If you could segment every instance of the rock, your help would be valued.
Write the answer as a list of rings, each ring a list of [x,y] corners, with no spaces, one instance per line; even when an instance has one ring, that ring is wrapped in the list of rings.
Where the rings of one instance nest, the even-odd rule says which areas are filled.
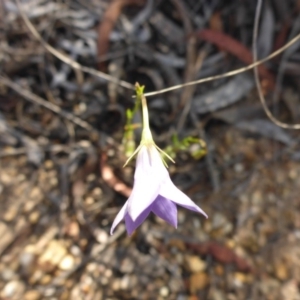
[[[226,300],[226,298],[223,291],[215,289],[212,289],[211,294],[211,300]]]
[[[37,200],[42,200],[43,196],[43,193],[39,187],[33,187],[33,188],[30,193],[29,197],[32,199]]]
[[[98,264],[94,262],[90,262],[92,263],[88,263],[86,267],[86,269],[88,272],[89,273],[94,275],[94,273],[98,271],[99,267],[98,269]]]
[[[97,290],[95,294],[94,299],[104,299],[103,295],[103,291],[101,290]],[[70,299],[71,298],[67,298],[66,300]]]
[[[124,275],[120,282],[120,288],[123,290],[128,290],[130,285],[130,279],[129,275],[125,275],[125,277]]]
[[[171,292],[174,293],[178,293],[178,292],[183,290],[185,289],[183,280],[180,277],[174,276],[170,278],[168,282],[168,286]]]
[[[227,220],[225,216],[222,214],[217,212],[213,215],[212,222],[212,230],[217,229],[221,227],[225,224],[226,224]]]
[[[95,228],[94,234],[97,241],[97,242],[106,244],[108,240],[108,234],[105,230],[98,228],[96,230]]]
[[[12,180],[12,177],[8,174],[5,172],[1,172],[0,176],[0,180],[2,183],[2,184],[6,185],[11,184]]]
[[[247,228],[242,228],[240,229],[239,229],[236,237],[236,241],[239,245],[248,250],[255,253],[257,252],[259,248],[258,239],[257,235],[251,230]]]
[[[221,237],[226,235],[232,231],[233,227],[232,223],[229,222],[226,217],[222,214],[217,212],[217,213],[214,214],[212,219],[211,230],[212,230],[211,234],[216,237]]]
[[[287,279],[289,275],[288,272],[288,270],[286,264],[285,264],[281,262],[282,263],[276,263],[274,267],[275,276],[279,279],[283,281]]]
[[[247,276],[243,273],[239,272],[235,272],[233,277],[234,285],[237,287],[241,287],[245,284],[247,280]]]
[[[24,295],[24,300],[37,300],[41,299],[41,293],[37,290],[28,290]]]
[[[33,274],[29,279],[29,284],[31,285],[35,284],[42,279],[44,273],[43,272],[41,269],[36,269]]]
[[[59,266],[60,269],[65,271],[72,270],[70,269],[74,268],[75,264],[75,258],[71,255],[69,254],[67,255],[60,261]]]
[[[91,294],[93,287],[94,280],[93,279],[91,276],[85,274],[81,277],[81,281],[80,286],[82,292],[86,294]]]
[[[0,273],[1,275],[1,279],[5,281],[9,281],[13,279],[16,275],[17,274],[13,271],[15,270],[7,269],[6,268]]]
[[[187,265],[188,270],[193,273],[201,272],[205,270],[207,265],[206,266],[206,262],[200,259],[198,256],[194,255],[187,255],[189,256],[185,256],[185,261]]]
[[[159,292],[160,296],[166,298],[164,297],[168,297],[169,293],[169,291],[168,287],[164,286],[160,288]]]
[[[0,234],[1,238],[0,249],[0,255],[6,247],[13,241],[14,237],[14,235],[12,231],[4,222],[0,222]]]
[[[280,292],[281,298],[281,300],[300,300],[300,295],[298,287],[297,282],[296,280],[290,280],[283,285]]]
[[[72,299],[74,298],[70,298],[70,294],[69,291],[66,290],[61,293],[63,294],[61,294],[59,299],[62,300],[67,300]],[[102,299],[100,298],[94,298],[97,299]]]
[[[34,251],[35,251],[33,247],[30,247],[33,245],[28,245],[28,247],[27,245],[22,253],[21,252],[19,258],[19,262],[21,269],[22,273],[25,274],[29,275],[29,274],[33,273],[35,264],[35,260],[36,256]]]
[[[99,197],[103,195],[103,192],[101,188],[100,187],[96,187],[92,192],[93,196],[95,197]]]
[[[189,283],[189,287],[190,291],[192,294],[196,294],[198,290],[202,290],[203,289],[207,286],[209,282],[209,278],[207,274],[203,272],[199,272],[191,275]]]
[[[33,225],[37,223],[40,218],[40,212],[38,211],[32,211],[34,212],[30,213],[29,218],[28,218],[30,223]]]
[[[45,297],[52,297],[55,293],[56,289],[55,291],[55,288],[50,287],[50,288],[45,289],[44,294]]]
[[[20,281],[16,280],[15,280],[8,282],[4,287],[1,292],[1,297],[5,299],[5,298],[14,299],[21,299],[24,293],[25,287],[24,283]]]
[[[16,217],[18,213],[19,210],[18,207],[14,206],[10,206],[6,211],[3,216],[3,220],[7,222],[9,222],[13,221]]]
[[[104,276],[108,278],[111,278],[113,274],[112,270],[110,269],[106,269],[104,272]]]
[[[51,282],[52,278],[49,274],[46,274],[43,276],[42,277],[39,282],[40,282],[41,285],[47,285]]]
[[[279,290],[280,286],[280,282],[278,280],[271,278],[265,278],[265,279],[261,281],[259,285],[259,289],[264,296],[269,298],[270,299],[277,299],[278,297]]]
[[[44,166],[46,170],[49,170],[53,168],[54,166],[54,164],[52,160],[47,160],[44,162]]]
[[[113,291],[119,291],[121,288],[121,280],[118,278],[117,278],[113,280],[111,287]]]
[[[125,257],[122,261],[120,265],[120,271],[123,273],[132,273],[135,267],[135,265],[133,261],[129,257]]]
[[[81,249],[76,245],[72,245],[70,248],[70,252],[73,256],[77,257],[81,257],[82,255]]]
[[[101,285],[105,286],[108,285],[109,281],[108,278],[104,277],[100,277],[100,280],[99,280],[101,284]]]
[[[216,275],[221,276],[225,275],[224,274],[224,267],[222,265],[218,264],[217,264],[214,269],[214,270],[216,274]]]
[[[252,205],[257,206],[262,206],[263,200],[264,202],[264,197],[261,191],[259,190],[255,190],[252,194],[252,200],[251,198]]]
[[[168,243],[170,247],[172,247],[176,248],[181,251],[185,251],[186,249],[185,243],[180,239],[170,239]]]
[[[65,230],[67,235],[72,236],[70,237],[78,238],[80,233],[80,228],[78,222],[74,221],[70,222],[66,227]]]
[[[66,249],[62,243],[56,240],[53,240],[49,242],[49,243],[43,254],[38,258],[38,264],[42,267],[49,271],[52,271],[62,260],[66,255],[67,254],[67,250]]]

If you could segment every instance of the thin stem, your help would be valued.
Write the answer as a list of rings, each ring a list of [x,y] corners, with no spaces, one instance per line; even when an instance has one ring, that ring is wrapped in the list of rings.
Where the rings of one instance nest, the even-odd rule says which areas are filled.
[[[261,88],[257,66],[258,61],[257,60],[257,40],[259,24],[259,17],[261,12],[262,4],[262,0],[258,0],[256,10],[254,23],[253,36],[252,49],[253,47],[253,60],[255,81],[258,92],[259,98],[265,112],[268,118],[279,127],[287,129],[300,130],[300,123],[296,124],[288,124],[280,121],[276,119],[276,118],[272,113],[266,103],[266,101]],[[279,51],[277,49],[277,51],[272,54],[274,54]],[[295,37],[298,39],[299,35]],[[287,45],[291,43],[290,41],[289,43],[285,45]],[[294,37],[294,39],[292,41],[296,39]]]
[[[149,116],[147,104],[147,101],[144,95],[141,95],[142,112],[143,116],[143,129],[148,129],[150,128],[149,123]]]
[[[141,143],[153,142],[152,134],[151,133],[149,123],[149,116],[148,112],[147,101],[144,95],[144,86],[140,86],[139,83],[136,83],[135,86],[137,98],[137,101],[141,103],[142,108],[143,120],[143,127]]]
[[[147,97],[156,95],[179,89],[184,87],[202,83],[235,75],[246,71],[252,69],[257,66],[269,60],[278,55],[294,44],[300,40],[300,34],[296,36],[282,47],[275,51],[265,58],[262,59],[253,63],[245,67],[222,74],[204,78],[195,81],[191,81],[187,83],[174,86],[156,91],[152,92],[146,93],[145,94]]]
[[[141,100],[143,119],[143,127],[142,138],[142,142],[149,141],[149,140],[153,140],[149,124],[149,116],[147,104],[147,101],[143,93],[141,96]]]

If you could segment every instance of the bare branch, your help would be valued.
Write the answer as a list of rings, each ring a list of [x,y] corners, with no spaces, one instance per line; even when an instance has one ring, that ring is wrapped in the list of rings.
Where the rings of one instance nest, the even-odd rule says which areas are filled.
[[[270,110],[267,105],[266,102],[265,98],[262,91],[260,82],[258,74],[257,63],[253,63],[255,64],[254,69],[254,73],[256,86],[258,91],[259,98],[265,112],[269,119],[273,122],[278,126],[286,129],[290,129],[299,130],[300,128],[300,124],[288,124],[280,121],[275,118]],[[259,18],[261,11],[262,4],[262,0],[258,0],[256,10],[254,23],[253,36],[253,58],[255,62],[257,59],[257,39],[259,23]],[[287,47],[287,45],[291,46],[291,42],[293,42],[292,44],[299,40],[300,35],[298,35],[287,44],[286,45],[275,52],[273,54],[281,50],[280,52],[284,51]]]
[[[227,77],[230,77],[249,70],[254,68],[259,65],[275,57],[300,40],[300,34],[299,34],[295,37],[289,42],[282,47],[265,58],[255,62],[245,67],[222,74],[205,78],[199,80],[193,81],[187,83],[181,84],[167,88],[152,92],[147,93],[143,94],[147,97],[156,95],[164,93],[178,89],[188,86],[194,85],[210,81]]]
[[[21,16],[28,28],[35,38],[40,41],[47,51],[48,51],[53,55],[65,63],[71,66],[74,70],[78,70],[98,77],[117,84],[125,88],[132,90],[134,90],[134,85],[128,82],[121,80],[119,80],[107,74],[88,67],[83,66],[69,57],[67,55],[60,52],[47,43],[42,37],[30,21],[24,12],[22,8],[22,6],[19,0],[16,0],[17,5]]]
[[[0,75],[0,83],[1,83],[17,92],[17,93],[33,103],[37,104],[46,108],[58,114],[72,122],[77,125],[89,131],[96,131],[90,124],[83,120],[77,117],[70,113],[63,110],[58,106],[57,106],[52,103],[47,101],[40,97],[25,89],[19,85],[13,82],[8,78]]]

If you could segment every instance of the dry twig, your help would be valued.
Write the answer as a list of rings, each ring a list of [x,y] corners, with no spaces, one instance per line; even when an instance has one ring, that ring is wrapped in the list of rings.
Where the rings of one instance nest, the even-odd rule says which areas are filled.
[[[214,76],[207,77],[199,80],[193,81],[187,83],[181,84],[167,88],[157,91],[146,93],[145,94],[146,97],[152,96],[160,94],[179,89],[184,87],[198,84],[211,81],[214,80],[232,76],[239,74],[252,69],[257,66],[275,57],[300,40],[300,34],[299,34],[287,43],[282,47],[265,58],[261,60],[255,62],[245,67],[222,74]]]
[[[72,122],[77,125],[89,131],[96,131],[90,124],[83,120],[75,116],[71,113],[67,112],[63,110],[59,107],[49,102],[29,91],[25,89],[19,85],[15,83],[8,78],[0,75],[0,83],[10,88],[29,101],[44,107],[56,113]]]
[[[107,74],[88,67],[85,67],[75,61],[65,54],[63,54],[54,48],[50,45],[44,40],[30,21],[22,9],[22,6],[19,0],[16,0],[17,5],[21,16],[31,33],[33,34],[35,38],[41,42],[41,43],[46,49],[48,51],[53,55],[62,61],[69,65],[75,70],[87,73],[112,82],[116,83],[125,88],[132,90],[134,90],[134,86],[130,83],[125,81],[119,80]]]
[[[259,98],[265,112],[269,119],[273,122],[278,126],[286,129],[290,129],[299,130],[300,128],[300,124],[288,124],[280,121],[275,118],[270,110],[267,105],[266,102],[262,89],[258,74],[257,63],[258,62],[254,63],[254,70],[255,82],[257,87]],[[253,38],[253,58],[255,62],[257,59],[257,39],[259,22],[259,18],[261,10],[262,4],[262,0],[258,0],[255,17],[254,23]],[[287,48],[286,46],[289,44],[289,46],[298,41],[300,37],[300,33],[298,35],[283,47],[279,50],[283,50],[281,52]],[[273,54],[275,53],[279,51],[277,49]]]

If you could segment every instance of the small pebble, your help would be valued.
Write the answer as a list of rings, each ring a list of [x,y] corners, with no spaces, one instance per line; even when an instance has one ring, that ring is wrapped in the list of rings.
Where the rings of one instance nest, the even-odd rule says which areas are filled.
[[[209,281],[209,278],[207,274],[203,272],[199,272],[199,273],[192,274],[190,278],[190,292],[193,294],[198,293],[196,292],[203,289],[208,285]]]
[[[13,221],[16,217],[18,213],[18,207],[14,206],[10,206],[10,208],[4,213],[3,218],[4,221],[9,222]]]
[[[50,170],[48,169],[52,169],[54,165],[52,160],[46,160],[44,163],[44,165],[45,169]]]
[[[51,282],[52,278],[49,274],[47,274],[43,276],[40,281],[40,284],[45,285],[47,285]]]
[[[12,270],[10,269],[6,269],[6,268],[1,272],[1,276],[2,280],[7,281],[14,279],[12,278],[15,277],[16,273]]]
[[[46,297],[50,297],[54,295],[56,290],[55,289],[55,288],[50,287],[52,288],[47,288],[44,292],[44,296]]]
[[[129,257],[125,257],[121,263],[120,266],[120,271],[124,273],[130,273],[134,271],[135,265],[133,261]]]
[[[129,289],[130,281],[130,277],[127,275],[125,275],[121,280],[120,284],[120,288],[123,290],[127,290]]]
[[[32,211],[34,212],[30,213],[29,218],[29,222],[32,224],[36,224],[40,218],[40,212],[38,211]]]
[[[204,271],[206,268],[206,262],[200,259],[199,256],[195,255],[189,255],[185,257],[185,261],[190,272],[191,271],[193,273]]]
[[[169,294],[169,289],[165,286],[164,286],[160,288],[159,293],[161,297],[167,297]]]
[[[24,295],[24,300],[37,300],[41,299],[41,293],[39,291],[35,290],[28,290]]]
[[[277,278],[283,281],[287,279],[289,275],[288,272],[286,264],[282,263],[276,263],[275,266],[275,274]]]
[[[1,297],[6,298],[17,298],[23,295],[25,287],[24,283],[21,282],[16,280],[15,280],[8,282],[4,287],[1,292]]]
[[[75,265],[75,260],[73,256],[71,255],[66,255],[61,261],[59,264],[59,268],[62,270],[63,270],[67,271],[72,269]]]

